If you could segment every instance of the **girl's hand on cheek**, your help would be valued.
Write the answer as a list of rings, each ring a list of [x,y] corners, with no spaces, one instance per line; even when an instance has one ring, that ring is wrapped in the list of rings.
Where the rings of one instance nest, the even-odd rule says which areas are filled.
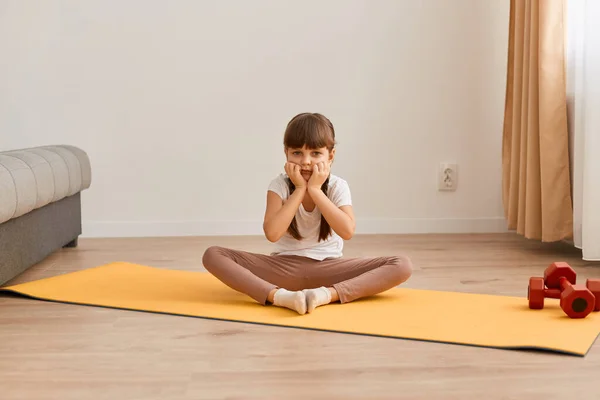
[[[313,167],[313,172],[311,177],[308,183],[309,188],[312,188],[320,190],[323,184],[329,176],[330,172],[331,162],[330,161],[326,162],[321,162],[317,164]]]
[[[301,167],[298,165],[293,163],[287,162],[284,167],[286,173],[296,188],[302,188],[307,186],[307,182],[305,178],[301,175]]]

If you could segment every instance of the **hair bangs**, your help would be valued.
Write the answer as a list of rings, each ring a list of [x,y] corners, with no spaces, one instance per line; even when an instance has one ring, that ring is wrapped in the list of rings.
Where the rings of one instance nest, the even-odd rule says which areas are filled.
[[[335,144],[335,133],[331,122],[325,117],[319,114],[302,113],[296,116],[289,122],[284,135],[284,146],[288,148],[302,148],[305,146],[310,149],[317,149],[325,147],[332,149]]]

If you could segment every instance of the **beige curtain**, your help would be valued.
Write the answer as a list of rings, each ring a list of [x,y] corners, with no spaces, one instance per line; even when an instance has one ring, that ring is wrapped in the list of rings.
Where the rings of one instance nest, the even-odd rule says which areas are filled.
[[[507,82],[502,151],[503,183],[503,204],[508,227],[527,238],[548,242],[571,239],[573,228],[573,213],[572,209],[566,99],[565,64],[565,0],[511,0],[510,11]]]

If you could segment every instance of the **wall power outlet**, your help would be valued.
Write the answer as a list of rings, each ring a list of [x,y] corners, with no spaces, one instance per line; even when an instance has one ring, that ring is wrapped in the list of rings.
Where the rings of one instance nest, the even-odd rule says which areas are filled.
[[[439,167],[438,176],[438,191],[455,191],[458,183],[458,168],[457,164],[453,163],[440,163]]]

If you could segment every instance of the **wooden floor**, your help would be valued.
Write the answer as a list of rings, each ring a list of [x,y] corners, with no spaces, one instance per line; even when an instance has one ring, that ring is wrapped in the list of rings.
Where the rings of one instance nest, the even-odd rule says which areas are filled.
[[[3,295],[0,299],[0,400],[87,399],[327,399],[600,399],[600,344],[596,343],[585,358],[534,352],[511,351],[271,327],[44,302]],[[526,240],[511,234],[453,235],[359,236],[346,244],[345,256],[407,254],[413,260],[416,270],[406,286],[416,288],[525,296],[529,276],[540,274],[549,263],[559,260],[568,261],[576,268],[581,279],[600,276],[600,265],[582,261],[580,251],[566,244],[548,245]],[[13,280],[11,284],[48,277],[115,261],[126,261],[165,268],[200,270],[202,253],[210,245],[215,244],[264,253],[270,249],[269,243],[259,237],[216,238],[81,239],[78,248],[61,250]]]

